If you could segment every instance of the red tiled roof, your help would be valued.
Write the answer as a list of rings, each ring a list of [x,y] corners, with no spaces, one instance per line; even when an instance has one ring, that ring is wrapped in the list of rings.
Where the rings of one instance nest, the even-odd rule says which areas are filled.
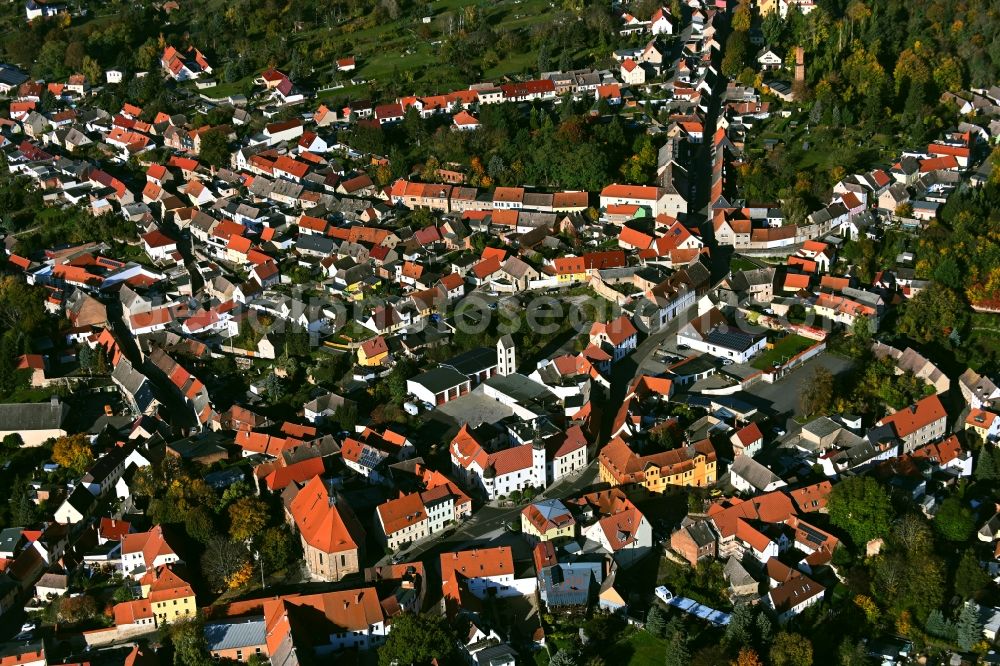
[[[391,535],[405,528],[418,523],[427,518],[427,514],[423,502],[419,493],[410,493],[384,503],[377,507],[377,512],[386,535]]]
[[[647,186],[616,184],[612,184],[605,187],[601,192],[601,197],[618,198],[624,198],[651,201],[656,201],[659,197],[658,188],[651,186]]]
[[[440,557],[443,594],[449,601],[458,602],[461,590],[460,585],[463,580],[475,578],[484,578],[514,574],[512,551],[508,545],[489,548],[480,548],[459,552],[442,553]]]
[[[315,477],[299,491],[290,504],[289,509],[304,540],[311,546],[325,553],[332,553],[355,550],[364,542],[364,532],[357,523],[351,510],[345,503],[334,500],[321,477]]]

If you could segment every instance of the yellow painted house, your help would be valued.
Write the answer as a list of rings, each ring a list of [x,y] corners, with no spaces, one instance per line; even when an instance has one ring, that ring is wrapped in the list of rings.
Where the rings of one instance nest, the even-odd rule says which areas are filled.
[[[617,437],[602,449],[599,455],[599,474],[602,481],[614,486],[626,484],[638,484],[655,493],[662,493],[672,486],[703,487],[713,484],[717,479],[717,460],[714,448],[708,439],[671,450],[646,456],[638,456],[621,437]]]
[[[556,276],[559,283],[571,284],[578,282],[583,282],[587,280],[587,274],[584,257],[562,257],[554,259],[552,263],[552,268]]]
[[[197,610],[195,594],[191,586],[172,570],[171,566],[162,566],[147,574],[140,580],[140,584],[143,597],[147,598],[157,626],[161,626],[185,618],[191,618],[197,615]]]
[[[971,429],[983,442],[987,442],[1000,433],[1000,416],[993,412],[981,409],[972,409],[967,417],[965,425],[965,429]]]
[[[571,513],[558,499],[548,499],[531,504],[521,512],[521,526],[523,535],[536,541],[556,541],[573,539],[576,535],[576,523]]]
[[[359,365],[369,367],[382,365],[388,357],[389,351],[387,344],[383,336],[378,336],[365,341],[358,349],[357,355]]]

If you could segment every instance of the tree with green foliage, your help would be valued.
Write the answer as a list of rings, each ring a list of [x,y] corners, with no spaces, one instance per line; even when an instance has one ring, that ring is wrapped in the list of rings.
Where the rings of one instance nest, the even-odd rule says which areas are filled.
[[[954,542],[964,542],[969,538],[975,529],[975,517],[971,509],[966,506],[957,497],[948,497],[942,503],[933,521],[935,531],[944,539]]]
[[[860,548],[873,539],[888,535],[892,516],[892,510],[888,492],[873,478],[865,476],[848,478],[833,486],[828,502],[828,510],[831,524],[845,531],[855,546]]]
[[[39,288],[28,285],[20,279],[14,276],[7,276],[0,279],[0,326],[10,331],[18,331],[30,336],[36,334],[44,323],[45,315],[43,305],[43,293]]]
[[[690,650],[688,646],[689,638],[684,628],[683,621],[679,618],[675,617],[669,622],[665,628],[663,636],[666,641],[665,654],[665,666],[687,666],[691,658]]]
[[[37,505],[33,501],[30,495],[31,491],[27,479],[17,477],[11,485],[9,491],[10,515],[10,526],[27,527],[34,525],[40,518],[40,512]]]
[[[654,603],[650,608],[647,614],[645,628],[647,632],[656,637],[663,637],[666,627],[666,617],[658,603]]]
[[[772,666],[812,666],[813,660],[813,651],[811,642],[803,635],[782,631],[777,634],[769,652],[770,661]]]
[[[920,342],[940,341],[948,337],[952,332],[962,330],[968,319],[967,307],[957,292],[941,284],[933,283],[930,287],[924,289],[904,304],[903,311],[898,323],[898,332],[909,336]]]
[[[953,640],[954,636],[954,627],[952,623],[947,620],[942,612],[938,609],[933,609],[929,615],[925,623],[925,629],[928,634],[936,638],[947,640]]]
[[[286,524],[282,524],[267,528],[263,534],[260,545],[260,552],[265,569],[269,572],[274,572],[282,569],[295,559],[296,551],[296,543],[293,539]]]
[[[754,615],[754,611],[747,603],[739,603],[734,606],[733,611],[730,616],[730,622],[726,627],[724,640],[727,645],[734,646],[743,646],[748,645],[752,642]]]
[[[988,573],[981,567],[978,559],[972,549],[967,549],[963,553],[955,570],[954,579],[954,585],[955,593],[963,599],[975,599],[989,584],[991,579]]]
[[[963,604],[956,621],[955,626],[955,631],[956,641],[960,649],[967,651],[972,649],[972,647],[982,639],[982,631],[978,616],[978,606],[973,602],[966,602]]]
[[[869,656],[864,642],[846,638],[841,643],[838,649],[838,660],[837,662],[839,666],[871,666],[873,662]]]
[[[977,481],[993,481],[1000,478],[1000,467],[996,458],[996,451],[994,447],[990,446],[983,446],[978,453],[974,476]]]
[[[23,446],[23,439],[19,433],[11,433],[3,437],[2,443],[0,443],[0,450],[4,453],[11,453],[19,449]]]
[[[759,642],[762,646],[769,644],[772,640],[774,628],[773,623],[766,613],[761,612],[756,615],[754,624]]]
[[[558,651],[549,661],[550,666],[578,666],[579,662],[577,653],[572,650],[567,648],[563,648]]]
[[[174,666],[210,666],[214,663],[208,651],[204,633],[204,625],[202,619],[197,618],[175,620],[167,625],[166,634],[173,648],[174,656],[173,660]]]
[[[409,613],[394,618],[392,630],[386,642],[379,650],[378,658],[380,666],[391,666],[395,664],[412,664],[418,666],[428,664],[435,660],[439,663],[448,663],[455,658],[455,639],[452,628],[442,617]]]
[[[804,413],[811,416],[828,410],[834,396],[834,376],[825,366],[817,366],[814,371],[810,380],[804,389],[800,397],[801,406]]]
[[[932,610],[940,606],[944,599],[945,587],[945,566],[940,557],[935,554],[933,538],[926,524],[918,514],[908,514],[897,522],[888,540],[889,548],[872,560],[870,568],[872,578],[871,589],[879,603],[898,615],[907,612],[924,622]]]

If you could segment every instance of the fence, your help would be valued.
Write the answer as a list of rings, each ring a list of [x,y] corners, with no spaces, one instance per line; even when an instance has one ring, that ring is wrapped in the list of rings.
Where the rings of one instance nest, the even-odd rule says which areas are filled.
[[[794,356],[785,363],[779,367],[764,371],[762,379],[769,383],[773,383],[781,379],[789,372],[795,369],[820,353],[826,350],[826,342],[822,341],[818,343]]]

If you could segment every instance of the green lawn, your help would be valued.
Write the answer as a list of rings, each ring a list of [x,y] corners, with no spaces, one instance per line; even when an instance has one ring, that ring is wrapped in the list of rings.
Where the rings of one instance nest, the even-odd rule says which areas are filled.
[[[629,666],[662,666],[666,647],[666,641],[655,637],[645,631],[637,630],[616,642],[606,653],[606,659],[608,663],[629,664]]]
[[[790,334],[780,340],[774,345],[773,349],[767,350],[758,357],[752,363],[753,367],[763,370],[771,368],[776,363],[781,363],[814,345],[816,341],[794,334]]]
[[[747,271],[757,269],[759,265],[748,259],[739,255],[735,255],[730,262],[730,267],[732,271]]]

